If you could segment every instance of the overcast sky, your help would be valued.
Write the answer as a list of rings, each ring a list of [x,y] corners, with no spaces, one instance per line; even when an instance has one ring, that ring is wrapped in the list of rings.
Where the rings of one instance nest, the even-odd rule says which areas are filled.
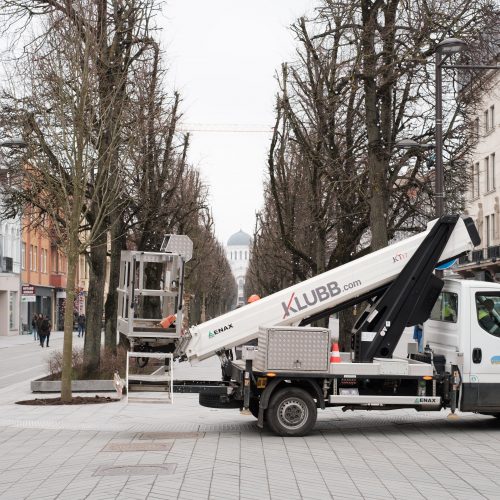
[[[167,79],[170,85],[180,91],[183,98],[184,123],[219,132],[193,131],[190,159],[201,171],[204,180],[209,186],[217,237],[225,244],[229,236],[240,228],[252,235],[255,221],[255,213],[262,205],[262,183],[271,133],[251,132],[240,133],[219,131],[234,129],[264,130],[272,126],[274,99],[277,89],[275,74],[281,63],[294,57],[295,43],[288,27],[296,18],[311,10],[316,0],[168,0],[161,21],[163,42],[169,73]]]

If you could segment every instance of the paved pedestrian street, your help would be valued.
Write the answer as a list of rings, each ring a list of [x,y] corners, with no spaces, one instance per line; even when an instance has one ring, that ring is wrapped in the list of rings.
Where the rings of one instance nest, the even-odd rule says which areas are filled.
[[[252,416],[241,416],[237,410],[218,410],[199,407],[196,395],[175,395],[174,404],[128,404],[124,401],[100,405],[38,407],[15,405],[16,400],[32,398],[27,380],[0,389],[0,499],[7,499],[160,499],[324,499],[328,498],[409,499],[449,499],[500,498],[500,422],[491,417],[469,414],[449,418],[447,413],[417,412],[412,410],[357,412],[345,412],[333,408],[319,412],[319,419],[314,432],[306,438],[280,438],[258,428]],[[178,377],[193,378],[218,377],[217,363],[212,360],[195,367],[186,364],[176,367]],[[0,349],[0,356],[5,356],[9,349]]]

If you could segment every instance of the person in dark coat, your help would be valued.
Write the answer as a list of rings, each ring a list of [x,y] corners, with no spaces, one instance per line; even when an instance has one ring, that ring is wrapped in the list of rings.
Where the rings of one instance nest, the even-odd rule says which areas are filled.
[[[45,338],[43,336],[42,330],[43,316],[40,312],[38,315],[38,317],[36,323],[37,332],[41,347],[45,346],[44,345]]]
[[[42,347],[45,340],[46,340],[46,347],[49,347],[49,341],[50,337],[51,327],[52,326],[48,316],[45,316],[42,321],[41,327],[41,331],[43,338],[42,343]]]
[[[33,317],[31,323],[31,330],[33,335],[34,341],[38,340],[37,323],[38,315],[35,313],[34,312]]]
[[[80,314],[77,321],[78,323],[78,337],[83,337],[85,332],[86,320],[86,318],[84,314]]]

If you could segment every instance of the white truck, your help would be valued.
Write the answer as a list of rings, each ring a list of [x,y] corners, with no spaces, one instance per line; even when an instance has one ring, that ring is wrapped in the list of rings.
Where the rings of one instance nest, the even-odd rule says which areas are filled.
[[[472,220],[455,216],[445,216],[428,224],[426,231],[199,325],[172,339],[174,357],[194,362],[218,355],[222,366],[222,380],[202,383],[174,382],[174,392],[199,392],[201,405],[219,408],[237,408],[253,413],[261,427],[266,423],[274,433],[285,436],[303,436],[315,426],[318,408],[337,407],[356,410],[412,408],[438,411],[443,408],[500,415],[500,317],[495,308],[500,306],[500,284],[439,278],[434,271],[436,267],[470,251],[480,240]],[[340,361],[330,363],[331,335],[328,329],[307,326],[318,320],[361,302],[369,302],[351,332],[351,352],[340,353]],[[392,356],[406,326],[424,324],[425,351],[419,352],[413,347],[404,359]],[[243,346],[243,360],[234,360],[233,348],[257,338],[259,347]]]

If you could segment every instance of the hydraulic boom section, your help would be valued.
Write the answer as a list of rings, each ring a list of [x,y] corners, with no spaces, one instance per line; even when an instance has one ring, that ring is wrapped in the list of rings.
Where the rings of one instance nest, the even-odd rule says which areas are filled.
[[[371,362],[375,358],[391,358],[405,327],[425,322],[429,317],[433,306],[444,284],[442,280],[433,273],[438,262],[442,260],[442,253],[459,220],[459,216],[444,216],[437,221],[418,249],[409,260],[402,271],[396,278],[381,297],[367,307],[355,326],[353,338],[354,358],[356,362]],[[476,246],[480,241],[474,226],[469,226],[469,232],[472,241]],[[465,224],[471,224],[466,220]]]
[[[399,323],[419,320],[420,316],[416,311],[426,310],[425,293],[434,294],[438,287],[437,281],[429,276],[436,264],[442,263],[468,252],[477,244],[479,239],[472,220],[452,216],[429,222],[426,231],[404,240],[275,293],[260,300],[193,327],[178,341],[175,356],[185,358],[191,361],[202,360],[258,337],[260,326],[295,326],[306,323],[308,318],[316,318],[329,311],[339,310],[362,300],[388,292],[391,284],[402,272],[406,265],[419,267],[421,273],[425,270],[426,276],[418,280],[418,292],[408,292],[397,308],[388,303],[383,311],[377,310],[377,314],[387,312],[385,316],[397,309],[408,315],[404,321],[401,316]],[[399,325],[388,345],[381,345],[377,352],[385,348],[389,357],[399,330]],[[405,301],[414,301],[418,307],[409,311],[403,307]],[[416,281],[405,277],[404,282],[411,288]],[[380,315],[380,322],[376,322],[382,334],[384,321]],[[369,318],[375,330],[375,316]],[[425,250],[430,243],[433,251]],[[417,271],[413,277],[420,277]]]

